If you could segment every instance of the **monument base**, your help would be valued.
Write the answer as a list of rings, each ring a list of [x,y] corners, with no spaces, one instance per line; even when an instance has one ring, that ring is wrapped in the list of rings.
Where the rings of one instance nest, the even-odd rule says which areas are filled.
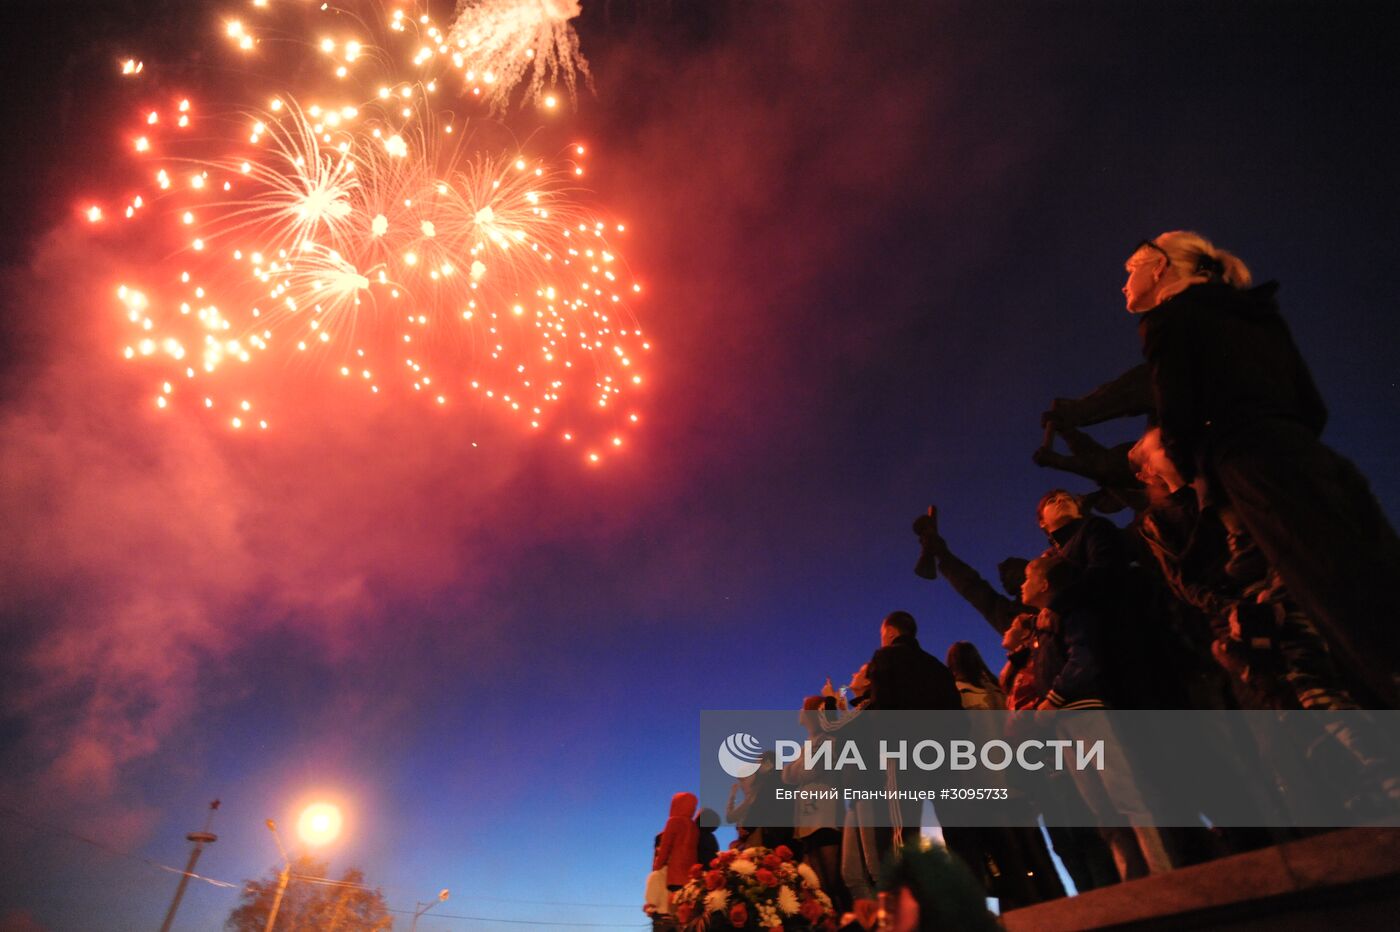
[[[1340,830],[1238,855],[1005,913],[1002,918],[1007,932],[1065,932],[1094,929],[1170,930],[1207,929],[1240,932],[1290,932],[1294,930],[1395,928],[1400,921],[1400,828]]]

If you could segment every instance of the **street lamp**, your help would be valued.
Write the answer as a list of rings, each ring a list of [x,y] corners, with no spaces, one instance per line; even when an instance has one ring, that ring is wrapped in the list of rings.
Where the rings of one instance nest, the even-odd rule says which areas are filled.
[[[417,925],[419,917],[424,914],[439,903],[448,901],[449,895],[449,889],[443,888],[435,899],[426,903],[418,902],[415,903],[415,912],[411,927],[412,932],[416,932]]]
[[[331,842],[339,835],[343,820],[339,808],[329,803],[315,803],[305,808],[299,816],[297,826],[299,836],[305,844],[316,846]],[[272,932],[291,873],[291,862],[273,820],[268,818],[265,824],[272,833],[285,866],[279,876],[278,886],[264,932]]]
[[[291,873],[291,862],[278,833],[274,820],[268,819],[264,822],[272,834],[284,863],[283,869],[279,875],[279,882],[264,932],[272,932]]]
[[[317,846],[326,844],[334,840],[339,834],[343,821],[341,813],[338,807],[330,803],[321,802],[312,804],[306,807],[299,816],[297,824],[298,835],[308,845]]]

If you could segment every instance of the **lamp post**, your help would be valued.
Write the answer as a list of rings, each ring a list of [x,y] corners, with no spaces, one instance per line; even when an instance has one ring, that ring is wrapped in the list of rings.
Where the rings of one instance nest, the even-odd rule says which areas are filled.
[[[319,846],[333,841],[340,833],[342,818],[339,808],[333,804],[322,802],[305,807],[298,819],[298,834],[305,845]],[[272,932],[291,875],[292,863],[278,832],[275,822],[268,818],[265,823],[273,835],[284,865],[264,932]]]
[[[412,932],[416,932],[417,925],[419,917],[424,914],[439,903],[447,901],[449,897],[449,889],[443,888],[435,899],[426,903],[418,902],[415,903],[415,912],[411,927]]]
[[[211,844],[217,840],[217,836],[209,832],[212,821],[213,812],[219,808],[220,800],[213,800],[210,805],[203,831],[193,832],[187,835],[187,840],[193,843],[189,859],[182,875],[163,923],[160,932],[169,932],[189,879],[205,844]]]
[[[291,873],[291,862],[277,831],[275,823],[272,819],[267,819],[265,824],[272,833],[284,863],[283,869],[279,876],[279,882],[264,932],[272,932]]]

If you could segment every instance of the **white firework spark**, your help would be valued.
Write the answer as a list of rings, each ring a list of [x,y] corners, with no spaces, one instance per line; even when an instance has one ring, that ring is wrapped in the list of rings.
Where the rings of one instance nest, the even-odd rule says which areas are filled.
[[[579,48],[578,36],[569,21],[581,14],[580,0],[461,0],[445,37],[452,62],[479,91],[493,112],[506,110],[513,90],[528,78],[527,98],[542,101],[547,87],[563,81],[572,99],[576,94],[578,75],[589,81],[588,65]]]

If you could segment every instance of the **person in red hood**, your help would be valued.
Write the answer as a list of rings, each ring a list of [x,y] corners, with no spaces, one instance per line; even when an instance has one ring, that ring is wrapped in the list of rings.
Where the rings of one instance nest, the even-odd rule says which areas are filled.
[[[673,891],[679,889],[687,882],[690,869],[697,861],[698,829],[694,820],[698,799],[695,794],[688,792],[678,792],[672,798],[669,817],[661,834],[654,858],[652,870],[666,869],[667,888]]]

